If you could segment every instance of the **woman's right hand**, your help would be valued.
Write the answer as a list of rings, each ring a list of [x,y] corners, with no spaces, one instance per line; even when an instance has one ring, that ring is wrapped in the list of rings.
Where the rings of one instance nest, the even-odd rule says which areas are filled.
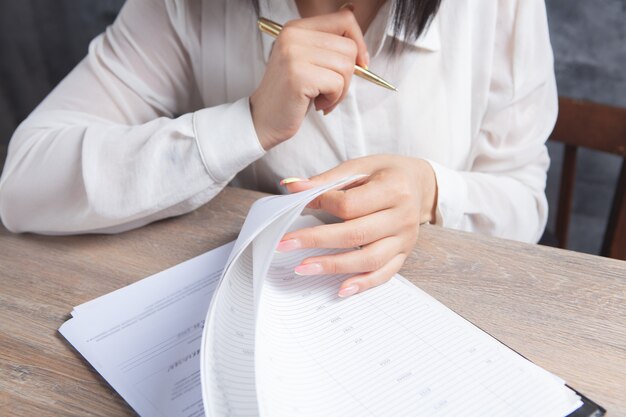
[[[361,30],[350,8],[343,8],[335,13],[291,21],[286,24],[276,40],[262,81],[250,98],[250,103],[253,121],[260,143],[266,151],[296,134],[312,101],[316,110],[320,110],[327,114],[342,101],[349,87],[355,64],[366,67],[369,63],[369,57]]]

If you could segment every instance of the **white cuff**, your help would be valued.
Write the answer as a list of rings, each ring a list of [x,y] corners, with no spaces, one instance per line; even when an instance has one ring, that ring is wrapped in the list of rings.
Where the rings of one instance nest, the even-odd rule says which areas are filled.
[[[449,228],[459,228],[461,224],[464,214],[463,208],[467,199],[467,185],[465,180],[461,174],[455,170],[448,168],[430,160],[425,160],[430,164],[434,171],[437,183],[437,201],[436,218],[434,224]]]
[[[248,96],[233,103],[225,104],[197,111],[193,115],[193,121],[195,137],[205,168],[214,181],[218,183],[226,182],[251,163],[263,156],[265,152],[258,140],[251,116]]]

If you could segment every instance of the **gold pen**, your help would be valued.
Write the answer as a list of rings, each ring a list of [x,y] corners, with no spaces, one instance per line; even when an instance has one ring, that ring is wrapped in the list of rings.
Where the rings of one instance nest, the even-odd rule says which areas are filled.
[[[357,65],[354,65],[354,74],[366,80],[393,91],[399,91],[394,86],[379,76],[368,70]],[[257,25],[261,31],[271,36],[276,37],[279,35],[283,27],[279,24],[268,19],[261,17],[257,21]]]

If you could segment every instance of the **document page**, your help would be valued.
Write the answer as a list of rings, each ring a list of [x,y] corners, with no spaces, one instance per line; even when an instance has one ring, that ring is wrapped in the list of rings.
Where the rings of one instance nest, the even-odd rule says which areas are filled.
[[[349,276],[299,277],[293,271],[303,258],[333,251],[325,250],[307,250],[281,254],[273,251],[286,229],[311,226],[315,220],[297,216],[315,194],[310,192],[304,200],[261,222],[253,207],[248,217],[260,227],[247,235],[249,244],[242,246],[242,256],[232,256],[231,273],[227,269],[208,316],[202,355],[203,393],[207,416],[403,416],[490,416],[566,416],[581,405],[580,398],[561,381],[509,349],[399,276],[381,286],[345,300],[336,296],[340,282]],[[277,204],[282,197],[274,197],[272,203]]]
[[[187,417],[198,417],[204,415],[200,382],[200,346],[205,316],[214,291],[221,276],[223,267],[233,246],[233,242],[155,275],[75,308],[72,318],[59,329],[61,333],[94,367],[140,416]]]
[[[328,250],[307,250],[293,253],[275,254],[263,288],[257,320],[257,388],[261,416],[538,416],[566,416],[581,405],[578,396],[547,372],[531,363],[466,321],[398,275],[386,284],[346,299],[336,297],[339,284],[348,276],[296,276],[293,271],[303,258],[333,252]]]
[[[344,186],[365,176],[357,175],[297,194],[262,198],[253,204],[224,269],[223,277],[210,305],[203,336],[201,360],[203,395],[207,416],[258,416],[255,363],[256,302],[262,283],[263,269],[267,269],[273,252],[281,236],[299,215],[308,203],[317,196],[328,190]]]

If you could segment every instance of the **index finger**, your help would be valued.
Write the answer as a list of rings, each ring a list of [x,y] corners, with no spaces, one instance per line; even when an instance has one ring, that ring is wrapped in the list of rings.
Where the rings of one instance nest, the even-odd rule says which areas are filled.
[[[285,26],[289,26],[330,33],[349,38],[355,42],[357,47],[357,64],[363,67],[367,67],[369,63],[369,57],[363,34],[359,25],[352,11],[347,8],[344,8],[334,13],[296,20],[288,22]]]
[[[391,208],[395,203],[385,196],[385,191],[381,189],[380,183],[368,177],[364,182],[343,190],[334,191],[329,191],[321,195],[312,201],[307,207],[324,211],[344,220],[354,219]]]

